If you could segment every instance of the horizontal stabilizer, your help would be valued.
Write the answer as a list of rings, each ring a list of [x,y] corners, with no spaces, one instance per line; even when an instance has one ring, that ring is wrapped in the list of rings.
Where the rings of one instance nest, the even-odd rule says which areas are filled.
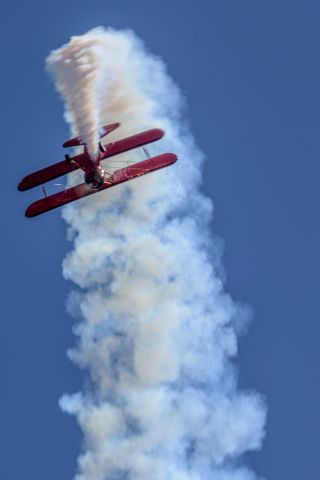
[[[100,139],[104,137],[106,135],[110,133],[121,125],[121,123],[113,123],[115,124],[106,125],[101,128],[99,132],[99,137]]]
[[[86,145],[85,144],[82,139],[81,136],[77,136],[67,141],[62,146],[66,148],[70,147],[74,147],[82,145]],[[113,123],[115,124],[106,125],[101,128],[99,132],[99,138],[103,137],[114,130],[120,126],[120,123]]]

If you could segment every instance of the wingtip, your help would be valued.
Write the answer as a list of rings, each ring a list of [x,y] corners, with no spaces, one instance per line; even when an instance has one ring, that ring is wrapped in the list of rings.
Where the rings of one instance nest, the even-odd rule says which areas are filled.
[[[35,216],[35,215],[32,209],[33,204],[32,204],[30,205],[29,205],[25,211],[25,216],[26,218],[30,218],[34,216]]]
[[[43,211],[41,208],[41,205],[44,199],[41,199],[34,202],[27,207],[25,211],[25,217],[27,218],[31,218],[39,215],[44,212]]]
[[[157,140],[159,140],[164,137],[166,133],[164,129],[160,128],[154,128],[153,131],[157,133]]]
[[[18,185],[17,187],[18,191],[25,191],[26,189],[24,180],[21,180]]]
[[[168,153],[167,156],[168,154],[168,158],[172,164],[176,162],[178,160],[178,156],[174,153]]]

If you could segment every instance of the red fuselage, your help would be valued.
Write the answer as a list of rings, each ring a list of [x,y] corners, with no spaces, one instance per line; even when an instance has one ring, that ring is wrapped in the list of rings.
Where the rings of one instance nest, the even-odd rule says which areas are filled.
[[[105,178],[105,174],[100,164],[101,158],[100,151],[95,159],[91,158],[86,148],[85,148],[83,157],[81,159],[81,163],[80,167],[84,172],[84,177],[85,183],[93,189],[98,189],[102,187],[104,183]]]

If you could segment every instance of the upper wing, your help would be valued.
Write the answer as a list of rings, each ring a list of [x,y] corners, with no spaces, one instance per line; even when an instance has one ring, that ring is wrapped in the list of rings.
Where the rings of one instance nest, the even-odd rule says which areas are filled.
[[[107,178],[103,186],[98,190],[91,189],[86,183],[81,184],[66,190],[44,198],[35,202],[28,207],[25,213],[26,217],[33,217],[69,203],[81,198],[98,192],[140,176],[147,174],[151,172],[168,166],[176,162],[177,156],[171,153],[166,153],[157,156],[115,171],[111,177]]]
[[[24,191],[42,184],[81,168],[81,166],[87,158],[87,154],[83,153],[79,155],[71,157],[73,163],[69,164],[65,160],[57,163],[26,176],[18,185],[18,190]],[[158,140],[163,137],[164,131],[160,129],[152,129],[105,145],[105,152],[101,152],[101,160],[124,152]],[[110,125],[110,127],[118,124]]]
[[[82,154],[72,157],[72,161],[75,162],[70,164],[65,160],[49,166],[30,174],[22,179],[18,186],[18,190],[24,191],[42,184],[78,169],[82,163],[82,160],[86,154],[82,153]]]
[[[165,134],[164,130],[155,128],[131,136],[108,144],[104,145],[106,151],[101,153],[101,160],[105,159],[118,154],[123,153],[132,149],[137,148],[142,146],[156,141],[161,139]]]

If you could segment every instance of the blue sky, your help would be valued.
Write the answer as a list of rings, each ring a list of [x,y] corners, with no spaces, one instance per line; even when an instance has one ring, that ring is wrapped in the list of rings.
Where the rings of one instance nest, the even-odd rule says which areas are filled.
[[[203,189],[215,202],[215,215],[211,230],[225,240],[224,264],[227,272],[227,288],[237,300],[250,304],[255,311],[254,320],[247,335],[241,338],[239,360],[241,387],[256,389],[266,396],[269,408],[267,435],[263,450],[247,457],[247,463],[265,478],[316,478],[319,471],[318,439],[320,390],[318,366],[320,362],[318,284],[320,231],[319,226],[319,188],[320,70],[319,66],[320,32],[318,23],[320,7],[316,1],[177,1],[71,1],[31,2],[5,2],[2,8],[1,42],[2,46],[1,97],[2,162],[2,227],[0,231],[2,274],[1,280],[2,316],[0,371],[2,381],[0,418],[1,478],[70,479],[75,471],[75,460],[80,448],[81,436],[75,421],[60,411],[57,403],[61,393],[76,391],[82,383],[81,375],[66,358],[66,349],[73,344],[72,321],[65,312],[65,301],[71,286],[61,278],[61,261],[70,248],[64,226],[58,211],[34,220],[25,220],[23,213],[26,205],[37,198],[38,192],[18,193],[15,186],[25,173],[61,159],[61,145],[68,136],[68,128],[62,118],[62,105],[43,67],[44,59],[51,49],[58,47],[72,36],[98,25],[133,28],[155,53],[163,57],[171,74],[186,96],[190,121],[199,145],[206,154]]]

